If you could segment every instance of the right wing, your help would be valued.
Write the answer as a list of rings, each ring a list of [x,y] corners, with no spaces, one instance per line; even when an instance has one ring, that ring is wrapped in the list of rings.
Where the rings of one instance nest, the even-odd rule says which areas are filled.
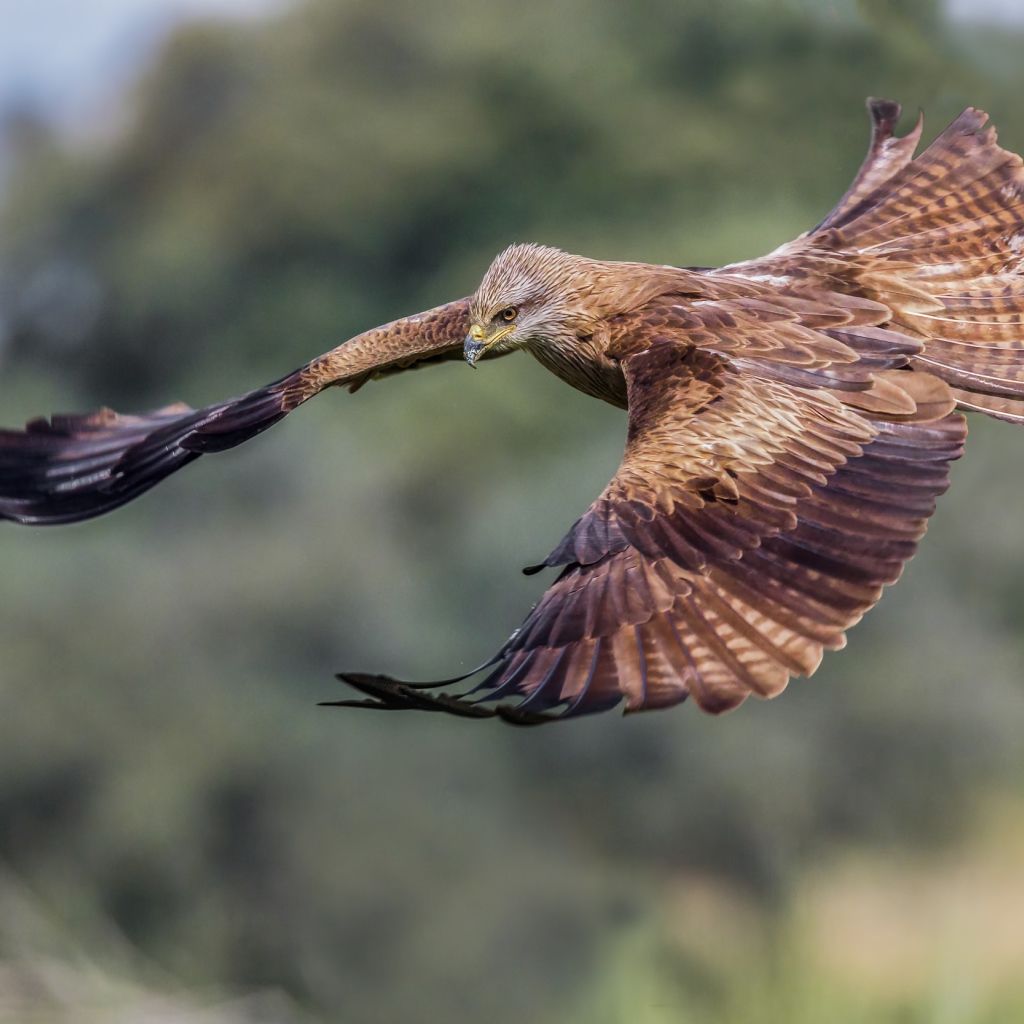
[[[469,328],[468,297],[367,331],[278,381],[237,398],[199,410],[180,403],[140,415],[123,415],[106,408],[90,415],[61,415],[29,421],[24,430],[0,430],[0,519],[35,525],[54,525],[90,519],[125,504],[200,455],[229,449],[264,431],[313,396],[329,386],[344,385],[354,391],[369,380],[430,362],[462,358],[463,343]]]
[[[656,338],[622,360],[628,388],[629,428],[624,460],[609,486],[542,564],[565,568],[521,626],[486,666],[492,673],[469,694],[429,694],[430,684],[411,684],[380,676],[348,673],[340,677],[371,699],[334,702],[386,709],[414,708],[474,717],[499,716],[520,725],[602,711],[624,701],[627,712],[668,707],[690,697],[706,712],[730,710],[751,694],[775,696],[793,675],[811,675],[825,650],[843,647],[845,632],[874,604],[913,554],[967,431],[946,386],[931,376],[899,369],[879,370],[891,411],[876,413],[848,404],[868,393],[802,386],[748,373],[717,353]]]

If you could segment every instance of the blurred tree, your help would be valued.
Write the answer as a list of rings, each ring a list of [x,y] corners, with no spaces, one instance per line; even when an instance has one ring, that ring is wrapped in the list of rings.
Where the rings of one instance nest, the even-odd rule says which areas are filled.
[[[335,667],[446,672],[490,651],[539,591],[513,570],[538,558],[607,479],[621,450],[621,416],[571,393],[524,360],[507,360],[469,378],[453,365],[308,409],[249,453],[204,463],[115,519],[57,535],[5,530],[0,541],[0,852],[85,935],[108,920],[158,962],[190,981],[281,985],[332,1020],[538,1020],[587,977],[603,935],[645,903],[666,873],[700,865],[778,901],[799,867],[836,840],[931,840],[955,832],[968,795],[1018,778],[1024,698],[1019,688],[1024,451],[1013,432],[987,422],[908,577],[811,684],[717,722],[688,713],[584,723],[526,734],[306,711]],[[1018,75],[991,81],[966,32],[951,34],[936,0],[771,4],[750,0],[526,0],[511,6],[459,0],[314,0],[261,25],[188,27],[173,38],[135,93],[129,128],[115,140],[72,149],[39,125],[23,124],[0,235],[0,310],[8,338],[0,394],[5,420],[60,404],[139,406],[182,398],[196,405],[260,384],[365,327],[472,291],[494,252],[513,240],[535,240],[605,257],[708,265],[762,253],[816,222],[846,188],[867,144],[867,94],[928,106],[930,135],[969,103],[991,110],[1009,147],[1024,149]]]
[[[940,92],[978,92],[973,74],[940,59],[925,40],[940,34],[935,0],[867,4],[881,33],[815,14],[743,0],[726,5],[645,0],[630,5],[574,0],[520,5],[513,19],[462,0],[411,5],[320,1],[259,28],[197,26],[176,36],[137,93],[133,129],[106,151],[80,160],[38,143],[27,151],[7,205],[3,245],[9,329],[21,358],[59,357],[94,397],[133,401],[161,397],[189,376],[204,378],[241,352],[262,373],[275,373],[395,311],[470,290],[489,254],[513,239],[600,240],[603,250],[678,225],[661,246],[667,260],[701,251],[678,241],[684,224],[724,199],[749,209],[787,203],[824,212],[843,188],[863,146],[863,96],[872,89],[933,107]],[[941,118],[958,104],[952,96],[932,115]]]

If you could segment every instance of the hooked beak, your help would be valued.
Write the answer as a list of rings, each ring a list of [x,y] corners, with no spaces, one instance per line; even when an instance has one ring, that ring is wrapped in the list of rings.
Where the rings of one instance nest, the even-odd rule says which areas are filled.
[[[515,325],[511,324],[495,332],[489,337],[485,336],[483,328],[474,324],[471,328],[464,342],[464,356],[467,362],[471,367],[475,367],[477,362],[484,352],[515,329]]]

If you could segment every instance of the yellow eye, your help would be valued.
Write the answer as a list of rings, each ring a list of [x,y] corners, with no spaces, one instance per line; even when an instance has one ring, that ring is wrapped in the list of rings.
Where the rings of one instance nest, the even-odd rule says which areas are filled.
[[[506,321],[513,321],[517,315],[517,309],[514,307],[507,307],[499,313],[499,316]]]

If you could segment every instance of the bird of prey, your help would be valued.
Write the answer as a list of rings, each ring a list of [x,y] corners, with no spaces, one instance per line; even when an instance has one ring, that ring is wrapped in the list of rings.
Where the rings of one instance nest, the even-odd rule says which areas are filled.
[[[438,360],[479,360],[524,349],[570,386],[629,411],[625,456],[612,481],[541,565],[560,572],[521,626],[484,666],[479,684],[459,695],[433,690],[474,676],[420,685],[373,675],[343,674],[364,698],[332,703],[390,709],[415,708],[526,724],[602,711],[624,702],[625,712],[664,708],[691,698],[704,712],[723,713],[750,696],[778,695],[792,675],[809,675],[898,576],[923,534],[967,433],[963,409],[1024,423],[1024,170],[1020,157],[1001,148],[985,114],[970,107],[916,157],[923,121],[902,138],[893,134],[901,109],[894,101],[868,100],[873,126],[868,155],[846,194],[822,223],[765,257],[713,270],[601,261],[534,245],[515,245],[496,257],[474,295],[363,333],[271,385],[202,410],[177,403],[143,415],[97,414],[33,420],[21,431],[0,431],[0,518],[27,524],[60,524],[91,518],[126,503],[199,456],[224,451],[259,434],[328,386],[349,387]]]

